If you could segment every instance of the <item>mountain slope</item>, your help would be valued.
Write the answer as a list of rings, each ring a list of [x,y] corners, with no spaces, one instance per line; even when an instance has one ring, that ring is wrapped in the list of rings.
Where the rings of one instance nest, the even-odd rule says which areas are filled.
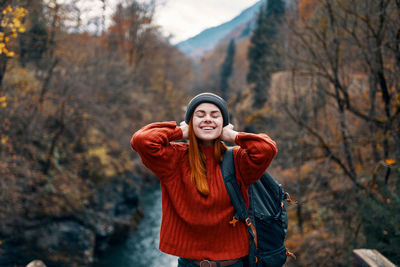
[[[181,42],[176,45],[177,48],[189,57],[196,58],[200,57],[207,52],[211,50],[225,37],[238,28],[241,28],[244,35],[249,35],[252,30],[248,30],[253,27],[257,12],[258,12],[264,0],[261,0],[252,6],[243,11],[237,16],[230,21],[215,27],[209,28],[203,31],[199,34],[193,37]]]

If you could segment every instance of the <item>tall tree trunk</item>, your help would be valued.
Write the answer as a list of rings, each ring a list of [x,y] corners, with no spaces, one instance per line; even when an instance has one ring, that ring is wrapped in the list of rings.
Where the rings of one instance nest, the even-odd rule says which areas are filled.
[[[334,50],[332,56],[327,50],[328,60],[330,57],[330,61],[335,93],[335,97],[337,104],[339,114],[339,118],[340,130],[342,137],[342,143],[349,171],[354,180],[356,180],[356,173],[355,168],[353,163],[353,159],[351,145],[351,141],[349,137],[347,125],[346,121],[345,108],[347,104],[346,102],[348,93],[346,88],[342,85],[339,78],[339,74],[341,54],[341,42],[339,38],[338,39],[339,34],[337,34],[333,37]],[[326,5],[329,16],[331,26],[336,34],[341,27],[337,23],[331,3],[327,0]],[[343,97],[341,96],[343,93]]]
[[[7,63],[7,59],[6,55],[2,54],[0,56],[0,94],[3,90],[2,89],[2,82],[6,71]]]
[[[44,98],[45,95],[48,90],[53,73],[54,69],[58,63],[59,62],[59,58],[55,58],[52,63],[49,67],[47,71],[47,73],[43,83],[39,99],[39,106],[41,106],[43,102]]]
[[[302,209],[302,205],[303,204],[299,203],[297,205],[296,214],[297,212],[298,226],[299,230],[301,235],[303,235],[303,226]]]
[[[369,113],[368,115],[371,117],[375,117],[375,112],[376,96],[377,90],[375,80],[374,81],[372,73],[369,77],[369,102],[370,106]],[[369,122],[370,140],[371,147],[373,156],[375,162],[379,162],[380,160],[379,152],[378,151],[376,139],[375,140],[376,127],[374,122]]]
[[[335,85],[335,90],[337,103],[338,107],[339,117],[340,130],[342,138],[342,143],[349,171],[353,178],[356,180],[356,174],[353,162],[353,158],[352,154],[351,143],[348,133],[348,132],[345,113],[345,105],[343,101],[340,97],[339,94],[339,90],[337,85]]]
[[[50,149],[47,158],[47,160],[43,168],[43,173],[47,175],[54,157],[54,151],[56,147],[58,139],[62,134],[63,133],[65,128],[64,115],[65,103],[64,105],[64,101],[61,105],[60,116],[56,123],[58,124],[58,127],[52,139]]]

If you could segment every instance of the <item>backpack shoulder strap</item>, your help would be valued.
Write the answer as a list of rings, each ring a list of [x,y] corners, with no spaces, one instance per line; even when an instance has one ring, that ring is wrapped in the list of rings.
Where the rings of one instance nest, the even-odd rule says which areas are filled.
[[[238,186],[236,178],[234,160],[233,152],[233,148],[231,147],[224,153],[223,160],[221,164],[221,171],[226,188],[231,200],[233,206],[235,210],[235,218],[241,220],[247,225],[248,231],[250,235],[254,241],[250,246],[257,248],[257,235],[255,227],[249,216],[248,212],[246,208],[245,202]],[[251,249],[251,251],[255,251]]]
[[[225,152],[223,156],[223,160],[221,164],[221,170],[226,189],[231,199],[232,204],[235,209],[235,218],[245,221],[248,216],[248,214],[244,200],[237,183],[235,169],[233,151],[232,147]]]

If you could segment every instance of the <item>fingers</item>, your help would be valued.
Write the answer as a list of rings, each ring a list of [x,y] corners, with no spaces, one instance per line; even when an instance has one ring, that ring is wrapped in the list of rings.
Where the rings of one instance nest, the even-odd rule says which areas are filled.
[[[233,143],[238,132],[237,132],[233,130],[234,126],[231,124],[228,125],[224,127],[221,135],[221,139],[224,141],[230,142]]]
[[[224,127],[229,127],[229,129],[234,129],[234,124],[233,126],[230,122],[227,126]]]
[[[183,136],[181,137],[184,139],[188,139],[189,127],[185,121],[181,121],[179,127],[181,128]]]
[[[223,131],[226,131],[233,130],[234,126],[231,124],[229,124],[223,128]]]

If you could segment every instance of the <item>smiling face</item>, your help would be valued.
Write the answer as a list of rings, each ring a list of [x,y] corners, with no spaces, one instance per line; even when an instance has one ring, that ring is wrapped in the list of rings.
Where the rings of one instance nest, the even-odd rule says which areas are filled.
[[[194,133],[204,146],[205,145],[212,144],[214,140],[218,138],[221,135],[223,127],[223,120],[222,113],[216,105],[209,103],[203,103],[198,105],[194,111],[192,118],[193,127]]]

